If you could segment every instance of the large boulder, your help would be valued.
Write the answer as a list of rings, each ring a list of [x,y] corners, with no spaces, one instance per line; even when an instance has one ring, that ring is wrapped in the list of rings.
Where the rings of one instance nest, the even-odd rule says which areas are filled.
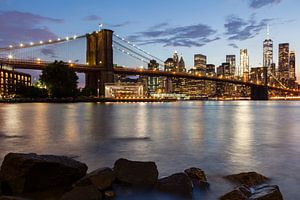
[[[98,190],[96,186],[92,185],[88,185],[86,186],[82,186],[74,187],[73,189],[62,196],[61,200],[102,200],[102,195],[101,191]]]
[[[245,172],[247,173],[243,173],[226,176],[225,178],[233,182],[235,182],[239,184],[245,185],[249,187],[250,187],[262,184],[269,180],[268,179],[268,178],[262,175],[255,172]]]
[[[77,182],[74,187],[79,186],[85,186],[93,184],[95,186],[100,190],[104,191],[112,187],[112,185],[115,179],[115,175],[112,169],[108,168],[100,168],[88,174]]]
[[[0,178],[2,186],[2,190],[3,194],[11,195],[15,195],[27,193],[31,193],[39,191],[47,190],[51,190],[55,188],[59,188],[61,189],[69,187],[76,181],[85,176],[87,170],[87,166],[85,164],[64,156],[44,155],[31,154],[9,153],[5,157],[1,167],[0,174]]]
[[[186,169],[184,172],[187,174],[192,181],[194,186],[200,186],[201,189],[208,189],[209,187],[209,183],[207,182],[207,178],[204,171],[199,168],[197,168],[193,167],[193,168]]]
[[[30,199],[25,199],[20,197],[6,196],[0,196],[0,200],[28,200]]]
[[[178,173],[158,180],[157,184],[156,185],[156,189],[161,192],[186,197],[192,198],[192,192],[193,188],[192,183],[189,177],[184,173]]]
[[[257,187],[256,188],[255,186],[254,191],[249,199],[252,200],[283,200],[283,197],[278,186],[270,185],[262,185]]]
[[[153,162],[146,162],[132,161],[125,159],[120,159],[115,162],[114,166],[114,170],[117,180],[124,183],[132,185],[141,186],[153,186],[156,182],[158,178],[158,172],[156,164]]]
[[[283,200],[283,198],[278,186],[265,185],[261,185],[250,189],[244,186],[241,186],[226,194],[219,198],[221,200]]]
[[[242,186],[240,187],[239,187],[230,192],[228,192],[228,193],[224,195],[219,198],[221,200],[248,200],[251,195],[251,190],[249,188]]]

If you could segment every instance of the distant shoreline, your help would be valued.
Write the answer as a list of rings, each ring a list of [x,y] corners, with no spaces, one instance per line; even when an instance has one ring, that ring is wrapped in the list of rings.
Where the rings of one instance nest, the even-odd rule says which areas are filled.
[[[37,99],[27,98],[15,98],[11,99],[0,99],[0,103],[6,103],[10,104],[19,103],[90,103],[116,103],[118,102],[123,103],[121,102],[128,103],[137,103],[142,102],[149,103],[154,102],[152,103],[159,102],[169,102],[190,101],[252,101],[249,99],[197,99],[184,100],[170,99],[156,99],[152,98],[136,99],[123,99],[101,98],[60,98],[62,99],[56,98],[41,98]],[[270,99],[267,101],[299,101],[300,99],[294,98],[296,99],[288,99],[281,98],[277,99]]]

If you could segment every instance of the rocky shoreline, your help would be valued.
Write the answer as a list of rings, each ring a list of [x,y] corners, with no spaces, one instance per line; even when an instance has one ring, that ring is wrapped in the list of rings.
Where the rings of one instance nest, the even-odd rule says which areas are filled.
[[[0,173],[0,200],[109,200],[114,199],[120,196],[133,196],[137,193],[141,193],[145,192],[153,194],[153,200],[161,198],[155,198],[155,194],[163,194],[171,196],[171,199],[193,200],[193,190],[197,189],[207,192],[210,188],[209,180],[204,171],[199,168],[193,167],[167,177],[159,178],[159,173],[155,162],[148,162],[132,161],[122,158],[117,160],[114,164],[113,168],[106,167],[97,169],[87,174],[88,169],[87,165],[68,157],[64,156],[28,154],[14,153],[9,153],[5,157],[2,163]],[[223,177],[237,187],[219,198],[221,200],[282,200],[283,198],[278,186],[274,185],[268,185],[268,178],[255,172],[247,172]]]

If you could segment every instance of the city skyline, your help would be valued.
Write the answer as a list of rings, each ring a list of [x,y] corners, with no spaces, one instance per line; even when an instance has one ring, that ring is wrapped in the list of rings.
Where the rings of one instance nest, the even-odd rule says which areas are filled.
[[[155,52],[160,58],[165,59],[176,50],[183,55],[187,68],[193,67],[193,60],[194,54],[202,54],[207,56],[207,63],[218,65],[226,61],[225,55],[236,55],[239,64],[239,49],[248,49],[250,67],[258,67],[263,65],[263,42],[267,37],[267,25],[270,25],[270,37],[273,41],[274,50],[274,63],[278,64],[278,43],[290,43],[290,49],[296,51],[296,63],[298,56],[297,52],[300,47],[300,42],[296,38],[298,33],[297,26],[299,22],[295,7],[300,3],[294,0],[270,1],[244,1],[230,0],[214,1],[192,1],[188,4],[184,4],[177,1],[168,1],[157,3],[157,1],[147,1],[143,3],[133,0],[129,3],[120,1],[106,2],[90,1],[89,5],[78,2],[57,6],[58,1],[47,1],[41,2],[34,0],[23,2],[12,0],[0,0],[2,5],[0,12],[1,29],[5,30],[0,35],[0,42],[1,46],[11,42],[28,42],[34,39],[48,39],[53,37],[85,33],[97,29],[99,23],[103,23],[105,28],[113,29],[119,34],[134,42],[150,52]],[[156,8],[157,12],[163,10],[163,14],[149,15]],[[178,16],[175,12],[183,12],[186,14]],[[196,12],[196,8],[204,8],[200,12]],[[296,66],[298,78],[300,69]],[[73,12],[81,13],[74,17]],[[126,4],[126,11],[121,9]],[[214,17],[205,17],[213,14]],[[139,19],[135,16],[143,16]]]

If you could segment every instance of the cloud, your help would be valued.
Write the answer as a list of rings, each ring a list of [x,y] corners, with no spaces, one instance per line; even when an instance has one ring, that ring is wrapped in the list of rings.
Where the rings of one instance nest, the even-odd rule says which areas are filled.
[[[117,24],[108,24],[109,27],[114,28],[118,28],[126,26],[131,24],[134,22],[129,21],[125,21],[125,22]]]
[[[231,43],[227,45],[230,46],[236,49],[240,48],[234,43]]]
[[[58,19],[46,17],[39,15],[34,14],[25,12],[13,11],[0,11],[0,44],[1,46],[20,42],[24,42],[42,40],[46,40],[54,38],[57,38],[56,34],[50,31],[48,27],[43,24],[50,23],[63,23],[63,19]]]
[[[226,22],[224,25],[226,31],[224,35],[228,36],[228,40],[234,40],[241,41],[249,39],[254,37],[259,34],[261,30],[265,29],[269,23],[273,21],[275,19],[262,19],[258,21],[256,20],[254,15],[253,15],[249,18],[251,19],[245,20],[234,15],[230,15],[232,16],[227,17]]]
[[[254,9],[258,9],[265,6],[270,5],[278,4],[282,2],[282,0],[248,0],[249,7]]]
[[[99,16],[95,15],[90,15],[85,17],[84,16],[83,20],[90,21],[99,21],[103,19]]]
[[[218,32],[209,26],[204,24],[199,24],[184,26],[171,27],[168,23],[161,23],[151,27],[145,31],[139,32],[137,34],[129,36],[128,39],[141,45],[154,44],[161,44],[165,47],[169,46],[176,47],[198,47],[206,45],[206,44],[221,39],[214,35]]]

